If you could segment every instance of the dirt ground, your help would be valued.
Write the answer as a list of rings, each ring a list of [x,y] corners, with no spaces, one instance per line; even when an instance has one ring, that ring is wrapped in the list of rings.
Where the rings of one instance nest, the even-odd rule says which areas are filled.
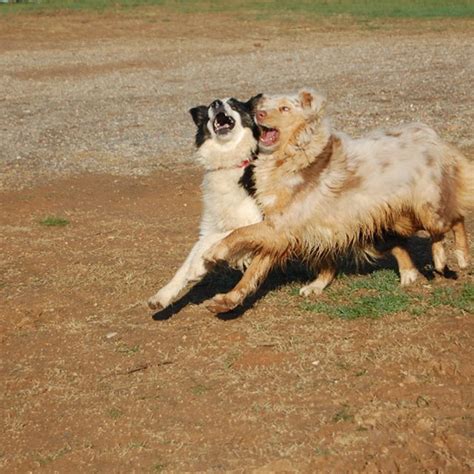
[[[327,92],[335,124],[351,133],[360,133],[378,125],[423,119],[474,159],[472,85],[473,65],[472,21],[391,22],[352,22],[346,19],[297,22],[208,15],[177,16],[154,8],[123,15],[70,14],[0,17],[0,95],[2,146],[0,150],[0,351],[0,420],[0,471],[5,472],[451,472],[474,471],[473,317],[464,307],[439,304],[388,313],[382,317],[346,320],[310,310],[296,293],[304,274],[274,274],[261,293],[239,313],[215,317],[204,309],[202,301],[236,281],[237,275],[220,272],[208,278],[170,309],[152,315],[144,301],[173,275],[196,238],[199,220],[201,172],[192,161],[193,126],[186,109],[231,94],[243,99],[259,91],[291,91],[307,84]],[[408,293],[428,302],[437,289],[449,291],[474,283],[472,267],[458,274],[459,280],[421,278]],[[48,227],[39,222],[48,215],[66,218],[69,225]],[[364,275],[348,275],[349,281],[368,278]],[[335,282],[336,289],[347,284],[344,278]],[[472,215],[467,227],[474,232]]]

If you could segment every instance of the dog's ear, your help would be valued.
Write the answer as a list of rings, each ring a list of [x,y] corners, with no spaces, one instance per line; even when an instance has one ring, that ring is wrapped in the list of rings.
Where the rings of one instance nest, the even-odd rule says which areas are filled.
[[[261,93],[256,95],[255,96],[250,98],[245,104],[251,113],[253,113],[259,101],[263,96]]]
[[[202,123],[207,122],[208,118],[208,107],[202,105],[190,109],[189,112],[191,115],[195,124],[199,127]]]
[[[325,97],[315,91],[311,89],[304,89],[299,92],[298,97],[302,108],[313,112],[319,114],[323,111],[326,101]]]

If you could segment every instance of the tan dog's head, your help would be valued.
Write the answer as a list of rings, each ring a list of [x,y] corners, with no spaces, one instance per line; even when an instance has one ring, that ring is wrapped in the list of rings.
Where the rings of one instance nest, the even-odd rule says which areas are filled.
[[[288,144],[293,136],[307,124],[315,120],[319,120],[322,115],[325,102],[325,98],[321,95],[310,89],[303,89],[297,95],[281,96],[268,96],[264,95],[258,102],[256,112],[256,121],[260,128],[261,132],[259,144],[262,151],[268,153],[272,153],[278,149],[283,148]]]

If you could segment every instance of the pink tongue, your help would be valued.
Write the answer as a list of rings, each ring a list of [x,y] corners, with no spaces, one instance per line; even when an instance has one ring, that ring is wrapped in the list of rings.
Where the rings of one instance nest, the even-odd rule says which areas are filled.
[[[277,139],[278,134],[277,130],[267,130],[261,135],[261,139],[262,143],[266,145],[270,145],[274,143]]]

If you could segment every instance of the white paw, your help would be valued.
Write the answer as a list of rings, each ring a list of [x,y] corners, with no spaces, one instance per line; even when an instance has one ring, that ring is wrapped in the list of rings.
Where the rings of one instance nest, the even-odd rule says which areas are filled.
[[[311,296],[313,295],[318,296],[322,294],[323,290],[319,285],[314,285],[310,284],[303,287],[299,290],[299,295],[305,297]]]
[[[459,268],[464,269],[468,267],[469,266],[469,262],[464,253],[462,250],[455,250],[455,254],[458,264]]]
[[[411,269],[409,270],[401,270],[400,273],[401,282],[401,286],[407,286],[413,283],[417,280],[418,276],[418,271],[415,269]]]
[[[155,310],[164,309],[172,303],[174,298],[174,294],[163,288],[148,300],[148,305],[150,309]]]

